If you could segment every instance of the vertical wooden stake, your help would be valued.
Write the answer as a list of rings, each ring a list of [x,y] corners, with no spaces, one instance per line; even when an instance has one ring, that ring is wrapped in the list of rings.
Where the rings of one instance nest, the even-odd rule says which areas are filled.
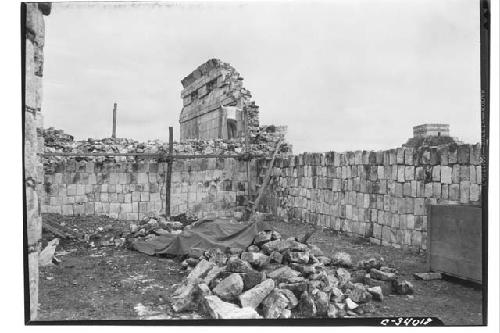
[[[112,138],[116,138],[116,114],[117,108],[117,104],[115,101],[113,111],[113,125],[112,134]]]
[[[171,213],[170,211],[171,209],[170,205],[171,201],[171,179],[172,175],[173,157],[173,127],[169,127],[169,156],[167,166],[168,166],[166,178],[166,206],[165,213],[167,218],[170,217]]]

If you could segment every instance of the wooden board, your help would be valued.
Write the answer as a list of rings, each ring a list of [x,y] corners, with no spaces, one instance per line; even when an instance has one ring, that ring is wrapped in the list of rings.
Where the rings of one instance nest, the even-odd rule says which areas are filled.
[[[428,263],[430,271],[441,272],[453,276],[479,283],[482,283],[482,215],[480,206],[452,205],[436,205],[430,207],[428,234]]]

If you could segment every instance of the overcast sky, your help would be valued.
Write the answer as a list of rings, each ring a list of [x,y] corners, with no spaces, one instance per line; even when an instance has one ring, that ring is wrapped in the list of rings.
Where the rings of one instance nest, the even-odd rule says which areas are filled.
[[[180,80],[209,58],[218,58],[233,65],[244,77],[244,84],[260,107],[260,124],[288,125],[288,142],[294,146],[294,152],[394,148],[399,146],[412,136],[412,126],[429,122],[450,123],[451,135],[469,143],[480,142],[479,4],[473,0],[360,1],[346,0],[311,3],[231,3],[179,4],[53,3],[52,13],[45,18],[46,30],[43,113],[45,126],[59,128],[79,139],[107,137],[111,135],[113,101],[118,103],[117,136],[143,140],[168,138],[168,126],[174,126],[174,139],[179,137],[179,116],[182,106]]]

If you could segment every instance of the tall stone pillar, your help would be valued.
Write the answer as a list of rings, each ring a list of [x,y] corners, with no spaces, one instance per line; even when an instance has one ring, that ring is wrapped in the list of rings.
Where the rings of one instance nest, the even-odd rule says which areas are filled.
[[[43,139],[41,132],[43,123],[41,113],[43,62],[43,51],[45,35],[44,19],[43,15],[49,15],[51,10],[51,3],[27,3],[25,9],[26,16],[25,55],[25,90],[24,101],[25,105],[24,114],[24,174],[26,214],[25,218],[26,224],[26,229],[25,243],[28,255],[28,270],[30,305],[30,320],[36,320],[38,307],[38,261],[42,226],[41,213],[41,198],[43,179],[43,167],[39,154],[43,149]]]

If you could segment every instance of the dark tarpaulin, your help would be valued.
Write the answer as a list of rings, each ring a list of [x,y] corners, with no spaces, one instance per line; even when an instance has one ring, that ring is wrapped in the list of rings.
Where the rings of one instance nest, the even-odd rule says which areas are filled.
[[[134,241],[133,248],[141,252],[151,255],[157,254],[161,255],[182,256],[197,252],[213,248],[217,248],[224,250],[231,248],[245,248],[249,246],[259,231],[272,229],[264,222],[258,221],[244,224],[236,223],[231,220],[218,219],[204,221],[198,225],[190,229],[185,229],[180,235],[171,235],[159,236],[152,240],[146,241]]]

